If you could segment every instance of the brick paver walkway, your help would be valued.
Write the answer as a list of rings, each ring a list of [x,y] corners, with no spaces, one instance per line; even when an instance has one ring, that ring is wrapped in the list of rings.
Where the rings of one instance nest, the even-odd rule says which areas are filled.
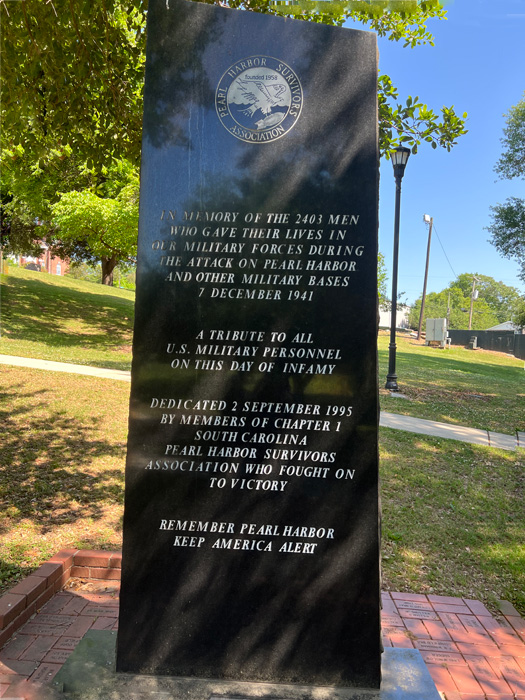
[[[393,592],[383,594],[382,624],[384,644],[395,647],[414,647],[419,649],[439,692],[448,700],[525,700],[525,621],[509,603],[501,603],[501,615],[494,617],[480,601],[450,597]]]
[[[88,629],[113,630],[117,628],[120,560],[118,553],[104,552],[77,552],[68,549],[55,557],[0,599],[0,619],[6,632],[15,624],[14,607],[18,606],[17,619],[22,623],[10,636],[0,652],[0,699],[38,700],[44,686],[50,682]],[[501,615],[495,616],[479,601],[450,597],[393,592],[383,594],[383,633],[385,646],[418,648],[442,697],[447,700],[525,700],[525,621],[509,603],[501,603]],[[37,607],[46,590],[48,601]]]
[[[117,629],[119,582],[91,583],[86,582],[78,590],[66,589],[55,594],[48,603],[23,626],[15,634],[0,652],[0,698],[14,698],[22,700],[38,700],[42,692],[42,684],[49,684],[75,647],[89,629]]]

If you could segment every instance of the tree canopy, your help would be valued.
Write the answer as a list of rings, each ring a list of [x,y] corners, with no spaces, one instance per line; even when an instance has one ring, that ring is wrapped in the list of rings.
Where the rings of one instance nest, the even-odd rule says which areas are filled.
[[[510,108],[509,112],[506,116],[506,125],[503,131],[503,137],[501,140],[504,150],[498,162],[495,167],[495,171],[503,178],[508,179],[525,177],[525,92],[524,97],[514,106]]]
[[[424,322],[429,318],[449,318],[449,327],[453,329],[467,329],[468,325],[471,296],[474,276],[477,280],[475,285],[479,295],[474,302],[472,328],[482,330],[510,320],[520,326],[524,301],[518,289],[504,284],[487,275],[466,273],[462,273],[442,291],[427,294],[425,299]],[[415,303],[410,312],[409,321],[411,327],[416,329],[418,325],[421,306],[421,297]]]
[[[0,0],[2,69],[1,100],[1,164],[4,181],[2,196],[2,243],[19,252],[33,242],[36,218],[48,220],[61,192],[87,190],[102,197],[113,197],[102,191],[116,162],[126,162],[136,168],[140,157],[143,74],[145,58],[145,28],[148,0],[49,0],[41,2]],[[408,96],[403,103],[388,75],[378,76],[379,135],[381,154],[387,157],[394,147],[401,144],[415,151],[422,142],[449,150],[465,132],[465,114],[460,118],[452,107],[445,107],[436,112],[417,97]],[[296,19],[340,26],[349,17],[384,37],[410,47],[434,42],[425,25],[429,19],[446,17],[439,0],[420,0],[416,2],[397,2],[395,10],[389,9],[389,3],[371,3],[361,0],[344,3],[319,3],[323,12],[300,6]],[[211,3],[258,12],[289,14],[282,4],[265,0],[207,0]]]
[[[89,167],[99,169],[116,157],[138,162],[140,147],[143,72],[145,52],[145,21],[147,5],[141,0],[48,0],[44,2],[8,2],[0,0],[2,15],[2,106],[3,140],[12,153],[7,155],[16,161],[21,156],[39,164],[41,169],[55,165],[74,152]]]
[[[489,276],[477,273],[473,275],[468,273],[462,273],[450,284],[450,288],[457,288],[461,290],[465,296],[469,298],[472,290],[473,277],[476,277],[476,289],[479,294],[478,298],[484,300],[495,315],[500,323],[511,320],[522,300],[520,292],[517,288],[509,286]]]
[[[51,215],[61,193],[85,191],[101,197],[114,197],[123,184],[117,173],[122,167],[133,170],[136,178],[140,152],[146,5],[142,0],[48,0],[44,2],[8,2],[0,0],[2,68],[1,100],[2,104],[1,165],[2,171],[2,247],[8,252],[35,252],[35,239],[45,232],[52,237]],[[92,236],[85,235],[75,241],[68,237],[61,241],[53,239],[52,249],[63,256],[90,261],[101,258],[91,246]],[[47,222],[49,226],[37,229],[36,220]],[[125,246],[126,256],[130,253],[129,246]]]
[[[378,254],[378,302],[381,309],[388,303],[387,292],[387,270],[385,262],[384,256],[380,251]]]
[[[52,207],[53,220],[58,228],[56,234],[61,241],[81,242],[102,264],[102,283],[112,285],[112,272],[119,261],[128,261],[136,254],[137,240],[138,212],[136,193],[127,188],[116,198],[102,198],[89,191],[73,191],[63,194]],[[75,252],[72,248],[69,257],[75,257]]]
[[[495,246],[502,256],[517,261],[520,267],[519,277],[525,282],[525,202],[524,198],[510,197],[502,204],[498,204],[490,208],[492,221],[491,225],[487,227],[491,234],[490,242]],[[494,170],[504,179],[525,178],[525,92],[524,97],[514,106],[509,111],[506,117],[506,124],[501,141],[504,147],[503,152]]]
[[[43,168],[68,155],[68,147],[92,168],[100,169],[115,157],[137,163],[140,156],[143,72],[145,56],[145,22],[148,0],[48,0],[44,2],[21,1],[16,3],[0,0],[0,10],[3,14],[2,52],[4,57],[2,82],[3,138],[10,151],[7,160],[23,155]],[[423,140],[450,149],[465,131],[463,118],[458,118],[453,108],[442,108],[440,116],[416,97],[409,96],[404,104],[399,103],[397,91],[387,75],[379,76],[379,119],[381,148],[384,155],[401,142],[415,150]],[[393,41],[402,41],[406,47],[434,42],[425,25],[430,18],[446,18],[439,0],[424,0],[400,10],[390,10],[385,3],[370,4],[364,1],[347,4],[352,9],[335,12],[302,11],[294,17],[339,26],[349,17]],[[283,15],[285,9],[267,0],[228,0],[229,7]]]

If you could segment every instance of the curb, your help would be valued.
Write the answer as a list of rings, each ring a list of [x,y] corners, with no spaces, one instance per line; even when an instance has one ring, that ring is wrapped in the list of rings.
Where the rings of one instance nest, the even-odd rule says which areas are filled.
[[[99,580],[121,580],[121,552],[63,549],[0,597],[0,648],[4,645],[22,625],[58,592],[62,589],[71,577],[82,577]]]

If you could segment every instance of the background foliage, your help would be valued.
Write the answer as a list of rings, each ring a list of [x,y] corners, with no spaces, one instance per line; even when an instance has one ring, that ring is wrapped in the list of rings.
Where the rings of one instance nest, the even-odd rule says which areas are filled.
[[[503,203],[491,207],[492,217],[492,222],[488,229],[491,234],[490,242],[494,245],[503,257],[516,260],[521,268],[519,276],[525,283],[525,198],[510,197]],[[495,169],[502,179],[525,179],[525,92],[524,97],[508,111],[502,144],[504,149]]]
[[[47,234],[57,253],[92,262],[101,257],[86,234],[76,239],[62,225],[62,247],[53,237],[53,207],[62,193],[87,190],[103,198],[115,198],[118,192],[119,169],[137,168],[140,156],[143,76],[145,55],[147,0],[48,0],[41,2],[0,0],[2,69],[1,103],[2,107],[2,247],[8,252],[34,252],[34,241],[43,231],[36,228],[36,219],[49,223]],[[408,145],[415,152],[423,141],[449,150],[466,130],[464,119],[457,116],[453,108],[444,107],[437,113],[416,97],[408,96],[403,104],[389,76],[378,77],[379,129],[381,152],[385,157],[398,144]],[[432,18],[445,19],[445,12],[437,0],[424,0],[391,12],[387,5],[353,2],[348,10],[331,2],[331,12],[300,11],[294,18],[339,26],[348,18],[408,48],[433,41],[425,23]],[[251,11],[278,14],[285,11],[267,0],[210,0],[210,4],[219,4]],[[133,253],[129,245],[125,251],[128,256]]]
[[[449,328],[456,329],[468,329],[468,324],[472,289],[473,277],[477,277],[476,290],[479,294],[473,305],[473,313],[472,328],[482,330],[497,325],[506,321],[512,321],[518,325],[522,325],[525,302],[518,289],[497,281],[492,277],[480,274],[462,273],[444,289],[439,292],[433,292],[426,295],[423,323],[424,331],[426,318],[449,318]],[[420,296],[416,301],[410,312],[409,318],[410,328],[418,329],[419,318],[422,300]]]

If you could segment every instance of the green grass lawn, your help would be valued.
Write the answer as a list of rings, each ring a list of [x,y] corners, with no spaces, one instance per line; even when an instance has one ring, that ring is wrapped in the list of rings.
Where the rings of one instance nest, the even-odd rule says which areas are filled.
[[[456,596],[479,599],[491,606],[499,599],[509,600],[525,614],[525,492],[524,451],[505,451],[449,440],[416,435],[402,431],[382,429],[380,433],[380,460],[383,525],[382,559],[383,563],[383,587],[387,589]]]
[[[3,275],[0,296],[0,353],[124,370],[130,370],[133,320],[134,316],[134,292],[29,270],[10,266],[8,275]]]
[[[120,549],[129,383],[8,366],[0,370],[0,416],[4,435],[0,447],[0,587],[4,590],[63,547]],[[383,520],[383,584],[386,589],[478,598],[491,606],[496,599],[508,599],[525,615],[525,497],[524,450],[509,452],[382,428],[380,438]],[[2,280],[0,353],[129,370],[134,293],[13,268]],[[387,391],[381,390],[382,410],[509,433],[525,429],[525,374],[522,361],[500,354],[456,348],[441,350],[426,348],[410,338],[398,338],[397,366],[400,389],[409,399],[392,399]],[[380,377],[382,386],[386,378],[388,337],[379,336]]]
[[[0,302],[0,353],[126,370],[130,368],[134,302],[134,292],[11,267],[9,275],[3,275]],[[399,336],[397,340],[397,373],[401,392],[407,396],[407,400],[391,398],[390,393],[381,387],[380,397],[382,410],[460,425],[512,434],[517,430],[525,431],[525,374],[523,361],[501,353],[468,350],[458,346],[445,350],[429,348],[408,337]],[[388,335],[382,331],[379,337],[380,387],[384,386],[388,363]]]
[[[474,351],[456,346],[449,349],[430,348],[407,336],[397,336],[396,367],[400,392],[409,399],[391,398],[389,391],[383,389],[388,369],[388,350],[389,336],[381,331],[378,342],[379,352],[380,402],[383,410],[421,418],[510,434],[515,434],[516,430],[525,431],[525,373],[523,360],[501,353],[488,352],[482,350]]]
[[[63,547],[120,549],[129,383],[8,366],[0,372],[1,419],[6,435],[0,451],[1,482],[0,487],[0,582],[5,589]],[[383,523],[383,572],[385,589],[453,595],[480,599],[490,606],[496,599],[509,599],[525,614],[525,478],[521,452],[507,452],[441,439],[423,437],[401,431],[382,429],[380,435]]]
[[[129,388],[129,383],[58,372],[3,366],[0,373],[0,419],[4,430],[0,451],[0,583],[10,585],[64,547],[120,549]]]

